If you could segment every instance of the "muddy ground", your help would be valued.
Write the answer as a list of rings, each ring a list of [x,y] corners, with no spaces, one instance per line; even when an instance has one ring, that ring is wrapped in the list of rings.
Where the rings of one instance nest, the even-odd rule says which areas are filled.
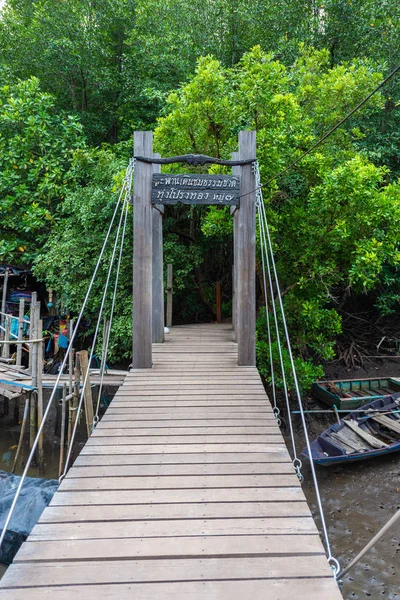
[[[333,554],[340,562],[343,568],[353,558],[400,507],[400,453],[349,466],[317,467],[317,473]],[[396,600],[400,599],[400,523],[398,522],[384,537],[345,578],[341,588],[345,600],[377,599]],[[364,368],[358,368],[349,370],[335,363],[324,366],[327,378],[340,378],[345,379],[386,376],[400,377],[400,359],[382,360],[378,359],[365,364]],[[303,473],[305,477],[303,488],[319,527],[319,520],[310,466],[304,461]],[[307,421],[310,440],[335,421],[330,415],[307,415]],[[294,421],[296,436],[296,446],[299,452],[304,448],[304,437],[300,417],[296,416]],[[308,409],[317,409],[322,407],[311,397],[304,399]],[[289,440],[286,435],[286,440],[289,447]]]

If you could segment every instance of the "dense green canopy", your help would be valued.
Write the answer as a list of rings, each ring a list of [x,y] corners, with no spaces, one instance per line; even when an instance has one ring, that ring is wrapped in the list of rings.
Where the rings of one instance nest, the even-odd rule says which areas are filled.
[[[35,264],[36,275],[61,294],[69,310],[77,310],[95,262],[131,150],[132,130],[154,128],[156,150],[165,155],[195,151],[228,158],[236,148],[239,129],[256,128],[261,178],[265,181],[264,198],[273,234],[280,276],[294,341],[306,382],[317,373],[312,364],[333,357],[336,337],[341,331],[341,312],[349,298],[365,298],[385,315],[397,309],[400,298],[398,221],[400,206],[398,178],[400,173],[400,77],[395,78],[319,148],[280,178],[275,176],[366,96],[400,61],[400,7],[394,0],[328,0],[322,3],[305,0],[270,1],[196,0],[98,0],[94,1],[8,0],[0,13],[0,207],[1,221],[0,260]],[[215,281],[222,281],[224,314],[230,315],[232,248],[232,223],[228,212],[218,207],[168,208],[165,217],[165,262],[174,262],[176,318],[183,321],[212,319]],[[131,270],[127,251],[119,295],[113,341],[114,357],[130,354]],[[258,349],[260,358],[265,352],[264,321],[260,317]]]

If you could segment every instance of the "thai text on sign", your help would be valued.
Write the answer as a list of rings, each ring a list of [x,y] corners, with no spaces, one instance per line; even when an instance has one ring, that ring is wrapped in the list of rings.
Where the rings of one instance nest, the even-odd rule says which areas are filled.
[[[204,204],[239,205],[240,191],[240,182],[239,177],[226,175],[175,175],[153,174],[152,187],[152,203],[165,205],[181,203],[184,204]]]

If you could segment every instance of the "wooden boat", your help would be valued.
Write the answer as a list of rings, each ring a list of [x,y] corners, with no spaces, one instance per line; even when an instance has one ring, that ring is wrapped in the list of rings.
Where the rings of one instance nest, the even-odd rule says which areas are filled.
[[[400,392],[374,401],[364,406],[361,410],[351,413],[324,431],[311,444],[311,455],[314,463],[326,466],[336,464],[353,462],[388,454],[400,451]],[[308,450],[304,449],[302,455],[309,459]]]
[[[337,409],[350,411],[374,400],[400,392],[400,382],[393,378],[376,378],[374,379],[342,380],[322,381],[314,382],[312,388],[313,395],[326,404],[332,407],[335,405]]]

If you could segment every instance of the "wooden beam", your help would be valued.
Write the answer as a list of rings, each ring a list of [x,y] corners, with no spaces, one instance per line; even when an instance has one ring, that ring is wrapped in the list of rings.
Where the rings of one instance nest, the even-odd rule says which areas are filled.
[[[152,209],[152,339],[153,343],[164,343],[164,297],[163,274],[163,233],[162,226],[164,206],[160,205],[154,205]],[[153,164],[154,173],[161,173],[161,165]],[[154,154],[155,157],[159,158],[160,154]]]
[[[168,263],[167,268],[167,315],[166,319],[168,328],[172,328],[172,322],[173,300],[173,265]]]
[[[238,346],[238,365],[256,365],[255,338],[256,304],[255,289],[255,199],[256,195],[255,188],[255,177],[251,164],[240,167],[241,175],[241,190],[240,207],[238,211],[237,252],[237,307],[236,326]],[[239,159],[256,159],[256,131],[240,131],[239,136]]]
[[[153,169],[152,164],[137,161],[135,166],[134,187],[134,249],[133,272],[133,368],[152,368],[152,221],[151,188]],[[134,154],[149,157],[153,156],[152,148],[153,132],[141,131],[134,134]]]
[[[236,324],[237,314],[237,267],[238,229],[238,221],[239,215],[238,208],[236,207],[230,212],[233,216],[233,259],[232,282],[232,324],[234,332],[234,338],[237,342],[237,328]],[[240,168],[236,166],[232,168],[232,175],[240,176]],[[235,152],[231,154],[233,161],[239,160],[239,152]]]

